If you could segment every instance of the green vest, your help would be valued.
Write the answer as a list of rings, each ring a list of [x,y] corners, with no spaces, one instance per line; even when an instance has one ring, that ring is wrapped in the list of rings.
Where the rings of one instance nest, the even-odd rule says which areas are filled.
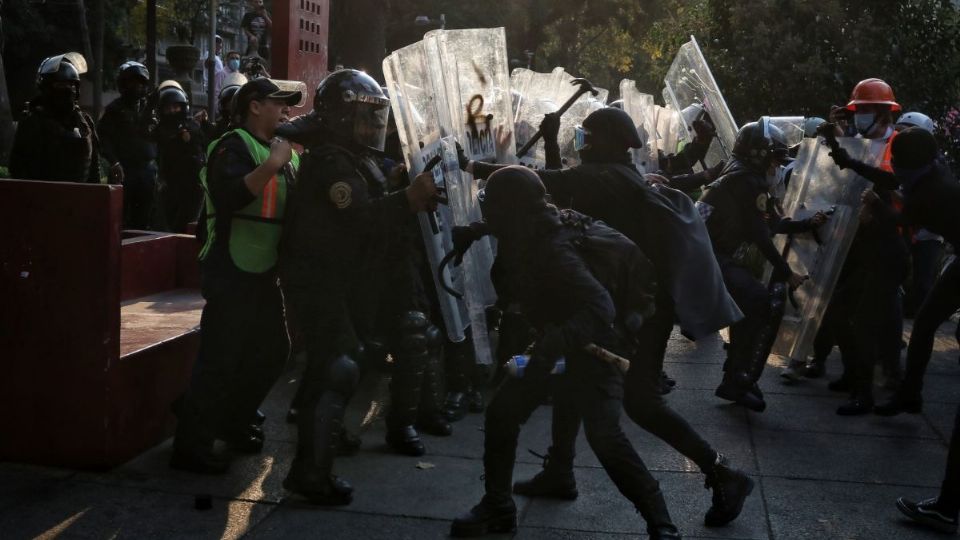
[[[283,170],[267,183],[255,200],[232,215],[229,242],[229,253],[234,264],[242,271],[253,273],[263,273],[274,267],[278,258],[278,251],[287,199],[289,179]],[[205,166],[200,175],[201,184],[204,192],[207,237],[200,254],[200,259],[204,260],[216,240],[216,212],[207,181],[207,171]],[[223,136],[235,134],[243,140],[257,167],[269,158],[270,151],[244,129],[234,129]],[[207,150],[208,163],[215,148],[224,137],[210,143]],[[294,172],[299,168],[299,155],[294,151],[290,164]]]

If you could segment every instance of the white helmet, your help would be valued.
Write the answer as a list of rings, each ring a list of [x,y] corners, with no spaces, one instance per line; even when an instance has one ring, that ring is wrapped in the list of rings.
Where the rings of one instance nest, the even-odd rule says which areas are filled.
[[[908,112],[901,115],[896,122],[896,125],[908,127],[918,127],[932,134],[935,133],[936,126],[934,121],[925,114],[917,112]]]

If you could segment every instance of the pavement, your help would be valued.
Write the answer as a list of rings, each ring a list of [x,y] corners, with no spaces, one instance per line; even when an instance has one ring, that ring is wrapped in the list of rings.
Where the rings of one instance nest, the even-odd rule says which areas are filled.
[[[267,444],[262,455],[237,458],[228,476],[204,477],[169,470],[170,440],[110,472],[98,473],[0,463],[0,538],[214,538],[425,539],[446,537],[451,519],[478,502],[482,494],[482,415],[471,415],[455,424],[455,434],[447,438],[425,437],[429,453],[419,459],[394,455],[385,450],[382,414],[386,380],[369,380],[350,408],[347,424],[362,433],[364,446],[357,456],[337,460],[336,472],[356,486],[354,503],[341,509],[319,509],[288,499],[281,485],[294,453],[296,430],[283,419],[296,384],[296,371],[291,370],[279,381],[265,404]],[[751,413],[713,397],[724,355],[719,337],[692,343],[675,334],[669,345],[666,369],[678,382],[668,401],[718,449],[756,480],[757,486],[738,519],[726,527],[711,530],[701,523],[711,498],[695,465],[624,418],[624,430],[661,484],[673,517],[685,538],[764,539],[920,539],[945,537],[913,526],[893,506],[897,496],[924,498],[937,494],[960,392],[958,352],[949,322],[937,342],[927,378],[924,414],[882,418],[874,416],[843,418],[833,412],[844,397],[827,391],[826,384],[841,371],[837,353],[829,359],[829,377],[788,386],[779,380],[781,361],[773,356],[761,382],[769,406],[764,414]],[[520,525],[516,539],[617,539],[646,538],[644,522],[610,482],[581,435],[575,464],[580,496],[575,502],[558,502],[517,498]],[[540,461],[525,449],[541,452],[548,446],[550,409],[542,406],[522,430],[515,478],[530,477],[540,469]],[[212,495],[212,509],[198,511],[193,506],[197,494]]]

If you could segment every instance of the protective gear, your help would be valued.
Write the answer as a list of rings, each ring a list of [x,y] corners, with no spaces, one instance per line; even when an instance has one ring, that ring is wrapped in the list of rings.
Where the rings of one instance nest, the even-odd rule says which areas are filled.
[[[293,153],[289,166],[270,181],[259,196],[239,212],[233,215],[229,243],[230,256],[234,264],[242,271],[254,273],[266,272],[276,265],[281,234],[281,224],[286,210],[287,184],[293,180],[287,177],[299,168],[300,159],[298,153]],[[249,133],[242,129],[230,132],[243,139],[255,164],[259,165],[268,159],[270,150],[255,140]],[[210,196],[205,196],[207,222],[207,240],[200,253],[200,259],[205,260],[214,243],[217,213]],[[206,195],[210,192],[207,182],[206,169],[201,171],[200,180]],[[216,144],[212,144],[209,149],[210,154],[214,151]]]
[[[350,69],[343,69],[330,74],[317,87],[314,99],[314,110],[328,131],[335,136],[366,148],[383,151],[390,108],[390,102],[377,81],[361,71]]]
[[[545,186],[536,173],[522,166],[508,166],[491,174],[483,191],[481,206],[486,221],[492,234],[498,236],[515,232],[528,214],[542,210],[546,205],[545,197],[546,191]]]
[[[902,107],[897,103],[892,89],[889,84],[880,79],[874,78],[870,78],[862,81],[857,84],[852,92],[850,100],[846,107],[849,110],[856,111],[858,105],[885,105],[889,106],[893,112],[900,111]]]
[[[392,401],[387,418],[387,443],[399,453],[416,456],[425,454],[425,448],[415,427],[421,403],[422,384],[431,358],[430,349],[431,344],[432,326],[424,313],[417,311],[408,311],[400,316],[398,323],[399,334],[395,349],[395,370],[390,382]]]
[[[306,403],[316,403],[314,410],[301,410],[298,416],[299,437],[297,457],[283,483],[284,488],[304,496],[313,504],[324,505],[344,505],[352,502],[352,486],[330,473],[341,438],[342,424],[346,405],[356,389],[359,379],[359,367],[349,356],[341,355],[331,360],[325,373],[307,372],[305,376],[318,376],[322,379],[309,386],[310,390],[322,392],[318,399],[306,399]]]
[[[165,117],[170,118],[185,119],[189,116],[190,108],[189,101],[185,93],[178,83],[176,86],[166,84],[166,82],[160,85],[158,93],[157,104],[157,110],[162,120]],[[167,107],[179,104],[181,107],[180,113],[170,114],[166,112]]]
[[[769,117],[762,117],[759,121],[746,124],[738,131],[732,154],[758,172],[765,172],[774,156],[775,151],[786,150],[786,142],[781,130],[769,122]]]
[[[543,458],[543,469],[530,480],[516,482],[513,486],[513,493],[529,497],[537,497],[552,498],[564,500],[574,500],[579,496],[573,471],[572,456],[568,459],[557,459],[552,456],[550,451],[542,457],[530,450],[532,454]]]
[[[922,113],[916,112],[907,112],[900,116],[895,123],[898,127],[906,128],[911,127],[917,127],[932,134],[934,134],[936,130],[936,124],[930,117]]]
[[[228,60],[227,64],[230,70],[235,71],[239,71],[240,67],[240,60],[238,59],[231,59],[229,60]]]
[[[607,107],[593,112],[584,119],[582,126],[587,132],[589,143],[594,149],[607,148],[623,151],[632,148],[642,148],[645,143],[641,138],[631,117],[621,109]]]
[[[856,113],[854,116],[854,124],[858,133],[865,137],[870,134],[877,122],[877,117],[876,113],[871,112],[869,113]]]
[[[787,283],[778,281],[770,284],[769,295],[770,307],[767,318],[754,339],[753,347],[750,353],[749,363],[746,367],[751,385],[755,384],[759,381],[772,347],[777,337],[778,330],[785,312],[788,289]]]
[[[900,171],[908,169],[921,169],[937,159],[939,152],[936,139],[930,131],[920,127],[911,127],[899,133],[891,143],[891,164],[899,177]]]
[[[231,85],[223,88],[220,92],[218,98],[218,110],[221,111],[221,115],[225,118],[232,118],[234,111],[233,104],[233,100],[240,87],[239,85]]]
[[[133,61],[128,61],[121,65],[118,69],[116,77],[116,83],[122,97],[131,100],[138,100],[146,97],[149,92],[149,85],[150,79],[148,70],[143,64]]]
[[[46,58],[42,61],[38,70],[36,82],[38,88],[42,89],[46,86],[56,82],[68,82],[79,86],[80,82],[80,75],[87,73],[87,65],[83,56],[78,53],[71,52],[60,55]]]
[[[490,534],[511,533],[517,529],[517,513],[515,503],[510,499],[503,501],[491,501],[486,496],[468,512],[456,518],[451,525],[450,536],[455,537],[472,537]]]

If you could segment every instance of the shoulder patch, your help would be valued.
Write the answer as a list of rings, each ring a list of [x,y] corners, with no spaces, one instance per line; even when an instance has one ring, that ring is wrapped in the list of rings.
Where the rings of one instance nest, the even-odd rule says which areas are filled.
[[[767,212],[768,208],[767,203],[769,198],[768,194],[764,192],[758,195],[756,200],[756,204],[757,208],[760,212]]]
[[[343,181],[337,181],[330,186],[329,193],[330,201],[339,209],[344,209],[350,207],[353,199],[352,188],[349,182]]]

